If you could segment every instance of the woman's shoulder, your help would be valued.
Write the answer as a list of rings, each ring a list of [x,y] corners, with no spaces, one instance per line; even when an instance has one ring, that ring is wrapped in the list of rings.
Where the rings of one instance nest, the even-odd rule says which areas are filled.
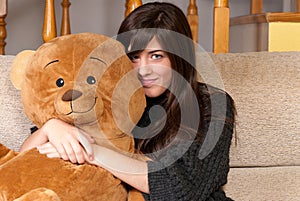
[[[225,90],[214,86],[206,83],[201,82],[197,82],[198,92],[209,95],[225,95],[231,97]]]
[[[211,117],[217,117],[224,116],[228,118],[234,119],[235,113],[235,107],[233,98],[224,90],[214,86],[205,83],[199,82],[197,87],[198,89],[199,104],[202,109],[202,111],[206,111],[209,115]]]
[[[197,85],[197,89],[198,97],[201,99],[209,99],[211,103],[211,101],[218,100],[218,102],[223,101],[231,103],[233,103],[233,100],[229,93],[222,89],[208,84],[202,82],[198,82]]]

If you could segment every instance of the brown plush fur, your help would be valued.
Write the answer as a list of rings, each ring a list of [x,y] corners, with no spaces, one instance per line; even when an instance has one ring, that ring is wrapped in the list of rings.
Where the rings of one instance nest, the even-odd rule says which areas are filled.
[[[131,68],[131,63],[125,54],[121,44],[103,35],[87,33],[83,33],[59,37],[43,45],[35,52],[25,54],[26,58],[20,54],[16,59],[12,73],[15,73],[14,85],[21,88],[24,110],[28,117],[40,128],[50,118],[59,118],[84,130],[93,135],[97,144],[112,148],[125,154],[134,155],[134,142],[130,133],[143,111],[145,101],[143,92]],[[18,201],[37,200],[87,200],[92,201],[111,200],[115,201],[122,200],[143,200],[141,193],[136,191],[129,193],[124,183],[102,168],[87,164],[73,164],[58,158],[50,159],[40,154],[35,149],[19,154],[0,145],[0,200],[13,200],[19,197]],[[18,68],[18,62],[26,60],[26,68]],[[21,74],[24,70],[25,76]],[[60,84],[63,80],[64,85]]]

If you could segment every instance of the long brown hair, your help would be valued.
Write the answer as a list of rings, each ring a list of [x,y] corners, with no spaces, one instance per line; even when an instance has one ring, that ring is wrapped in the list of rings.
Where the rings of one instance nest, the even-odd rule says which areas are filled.
[[[183,133],[194,134],[199,134],[198,131],[199,122],[203,122],[203,117],[207,114],[201,115],[200,121],[200,112],[199,104],[197,100],[199,95],[197,81],[197,72],[195,68],[195,50],[190,27],[184,13],[176,6],[170,3],[158,2],[153,2],[142,5],[129,14],[122,23],[119,29],[117,38],[126,48],[128,56],[143,51],[151,40],[155,37],[170,58],[172,68],[174,71],[166,102],[163,106],[166,113],[166,121],[158,121],[146,132],[153,133],[159,133],[150,138],[142,139],[138,140],[138,149],[145,153],[151,153],[159,150],[163,148],[183,129]],[[182,118],[182,115],[187,116],[183,114],[181,105],[184,105],[184,113],[189,115],[189,118]],[[195,101],[195,96],[197,96]]]

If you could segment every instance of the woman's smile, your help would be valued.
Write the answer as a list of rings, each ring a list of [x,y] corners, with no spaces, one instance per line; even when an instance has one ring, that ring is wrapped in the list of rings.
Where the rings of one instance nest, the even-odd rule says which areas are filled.
[[[154,83],[155,85],[155,83],[157,79],[142,79],[144,78],[140,79],[141,82],[143,87],[151,87]]]

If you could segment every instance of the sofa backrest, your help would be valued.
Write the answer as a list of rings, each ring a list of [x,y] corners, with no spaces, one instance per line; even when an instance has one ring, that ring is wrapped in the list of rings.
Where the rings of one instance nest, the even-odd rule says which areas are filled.
[[[236,132],[237,140],[237,146],[233,140],[231,150],[230,163],[231,167],[228,184],[225,187],[227,194],[231,196],[236,200],[300,200],[300,90],[300,52],[259,52],[255,53],[215,54],[211,57],[217,69],[224,84],[225,89],[232,96],[235,101],[238,115]]]

